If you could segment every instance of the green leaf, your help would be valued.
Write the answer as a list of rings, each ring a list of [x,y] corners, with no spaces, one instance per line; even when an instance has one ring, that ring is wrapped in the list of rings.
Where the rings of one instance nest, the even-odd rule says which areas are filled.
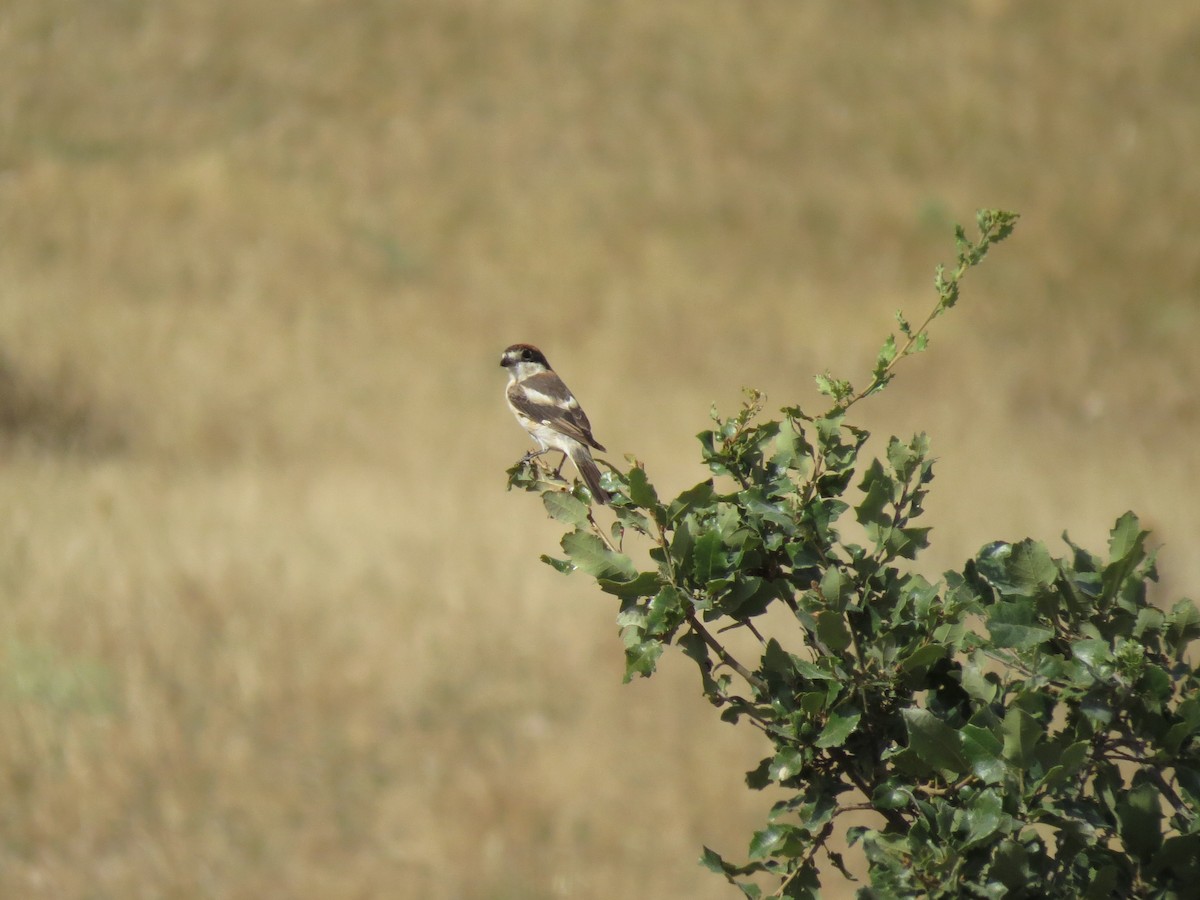
[[[1108,900],[1117,895],[1117,884],[1119,872],[1115,865],[1110,864],[1098,866],[1090,875],[1090,882],[1084,895],[1085,900]]]
[[[1028,713],[1016,706],[1007,709],[1002,726],[1004,737],[1004,758],[1019,768],[1027,768],[1033,757],[1033,750],[1044,735],[1044,730],[1039,722]]]
[[[1100,639],[1085,639],[1071,643],[1072,655],[1090,668],[1095,670],[1104,667],[1110,669],[1114,662],[1112,648],[1108,641]]]
[[[658,497],[653,485],[649,482],[645,470],[638,465],[629,471],[628,479],[630,500],[634,505],[645,509],[656,510],[658,506]]]
[[[1003,595],[1009,597],[1036,597],[1048,591],[1057,576],[1057,565],[1042,543],[1027,539],[1015,544],[995,542],[982,549],[976,556],[978,571]]]
[[[649,677],[655,672],[657,662],[663,651],[664,646],[661,641],[653,639],[639,642],[627,647],[625,652],[626,662],[625,683],[631,681],[634,675]]]
[[[838,534],[834,526],[838,518],[849,508],[847,504],[839,500],[824,498],[813,500],[807,507],[805,511],[811,520],[819,542],[827,546],[836,543],[838,539]]]
[[[651,534],[650,527],[650,519],[630,506],[612,506],[612,510],[615,515],[615,519],[611,527],[613,536],[616,541],[622,541],[625,529],[630,529],[636,532],[647,535]]]
[[[1110,560],[1114,562],[1124,560],[1132,554],[1140,555],[1144,540],[1149,533],[1141,529],[1137,516],[1131,511],[1127,511],[1118,519],[1110,533],[1109,546]]]
[[[829,397],[839,403],[853,395],[853,388],[848,381],[834,378],[827,372],[814,376],[818,390],[821,394]]]
[[[809,456],[811,449],[804,437],[794,426],[782,429],[775,438],[774,451],[771,457],[771,464],[781,469],[787,469],[804,472],[809,469]]]
[[[559,559],[543,554],[540,557],[541,561],[563,574],[569,574],[575,570],[575,566],[571,561]]]
[[[598,578],[597,583],[604,592],[614,595],[623,599],[634,599],[651,596],[657,593],[660,587],[660,575],[656,572],[649,571],[640,573],[631,580],[620,579]]]
[[[696,583],[702,586],[712,580],[713,574],[717,569],[722,542],[721,534],[715,530],[709,530],[702,533],[696,540],[693,552],[693,576]]]
[[[699,861],[700,865],[717,874],[732,874],[734,866],[728,866],[720,855],[706,846],[704,846],[702,855]]]
[[[712,505],[716,497],[712,480],[700,483],[681,493],[670,504],[668,513],[670,521],[675,522],[682,516],[696,510],[705,509]]]
[[[1161,610],[1151,607],[1146,607],[1139,610],[1133,631],[1132,636],[1137,639],[1143,638],[1146,632],[1158,632],[1162,630],[1166,617]]]
[[[1011,234],[1020,215],[1009,211],[994,209],[982,209],[977,212],[976,220],[977,226],[983,237],[982,244],[998,244]]]
[[[629,557],[614,552],[596,535],[586,531],[576,530],[565,535],[561,542],[561,546],[576,567],[594,577],[617,580],[632,580],[636,574],[636,568]]]
[[[1161,797],[1160,791],[1147,779],[1136,785],[1118,801],[1116,811],[1119,824],[1119,832],[1127,848],[1135,854],[1144,862],[1148,862],[1163,844]]]
[[[862,716],[861,710],[852,709],[844,711],[834,710],[831,714],[827,723],[815,742],[815,746],[822,749],[842,746],[851,733],[855,730]]]
[[[1170,727],[1163,738],[1164,749],[1171,754],[1177,753],[1185,741],[1193,736],[1200,737],[1200,696],[1184,699],[1175,710],[1181,720]]]
[[[783,851],[788,843],[800,836],[799,830],[794,826],[778,823],[769,826],[761,831],[755,832],[750,843],[749,852],[750,859],[762,859]]]
[[[808,661],[793,655],[791,657],[792,665],[797,673],[810,680],[817,680],[832,681],[836,680],[836,676],[831,673]]]
[[[1193,833],[1186,835],[1177,835],[1166,840],[1161,849],[1154,857],[1150,870],[1152,875],[1158,876],[1170,870],[1178,881],[1195,885],[1200,879],[1200,834]]]
[[[542,500],[545,507],[550,516],[558,521],[580,528],[586,527],[589,512],[587,505],[566,491],[547,491],[542,494]]]
[[[1009,838],[1000,842],[993,853],[993,862],[988,872],[989,880],[998,881],[1013,895],[1017,896],[1026,889],[1034,879],[1029,862],[1029,854],[1022,844]]]
[[[791,683],[794,669],[791,656],[786,652],[775,638],[770,638],[767,643],[762,658],[762,668],[765,673],[778,676],[786,682]]]
[[[988,678],[978,662],[965,667],[962,674],[961,681],[962,686],[968,694],[986,704],[991,704],[997,695],[998,687],[994,678]]]
[[[928,535],[931,529],[927,527],[890,528],[885,543],[888,550],[895,556],[908,559],[915,559],[919,551],[929,546]]]
[[[900,660],[899,669],[906,672],[927,668],[946,656],[946,648],[940,644],[927,644],[918,648],[908,655]]]
[[[895,359],[897,354],[897,348],[895,339],[893,335],[889,335],[878,354],[873,372],[873,377],[877,380],[883,380],[887,375],[887,369]]]
[[[909,786],[899,779],[893,777],[879,784],[872,793],[871,804],[877,809],[883,810],[900,809],[908,806],[913,800],[912,790]]]
[[[1064,749],[1058,757],[1057,762],[1043,760],[1043,764],[1050,766],[1041,779],[1034,784],[1033,788],[1034,792],[1051,790],[1070,779],[1080,770],[1092,747],[1089,742],[1084,741],[1072,744]],[[1044,757],[1045,753],[1039,754]]]
[[[674,586],[664,585],[649,603],[646,623],[645,627],[648,633],[657,636],[668,634],[682,622],[685,616],[683,607],[684,601],[683,595]]]
[[[753,790],[764,790],[771,782],[771,772],[774,761],[774,757],[768,757],[760,761],[759,765],[746,773],[745,780],[748,787]]]
[[[1014,545],[1007,569],[1011,585],[1027,595],[1032,595],[1041,589],[1052,584],[1057,576],[1057,567],[1044,544],[1027,539]]]
[[[925,764],[940,771],[960,775],[969,770],[970,766],[962,751],[959,733],[939,719],[929,710],[910,708],[902,711],[909,737],[909,748],[915,752]]]
[[[895,486],[891,478],[884,471],[882,466],[878,460],[874,460],[866,472],[859,488],[865,495],[863,500],[855,508],[857,521],[862,524],[890,525],[892,521],[891,517],[885,514],[886,508],[892,501]]]
[[[1149,533],[1140,529],[1136,516],[1127,512],[1118,521],[1110,533],[1110,563],[1104,567],[1102,575],[1103,595],[1106,600],[1112,601],[1120,599],[1129,585],[1130,578],[1140,583],[1140,573],[1136,573],[1138,566],[1146,559],[1145,540]]]
[[[716,852],[705,846],[701,857],[698,863],[713,872],[730,878],[765,871],[765,866],[761,863],[752,863],[741,866],[735,865],[726,861]],[[756,885],[737,883],[746,897],[756,900],[761,897],[761,892]]]
[[[919,464],[925,463],[927,469],[930,464],[925,462],[929,452],[929,439],[926,434],[921,433],[914,436],[910,443],[906,444],[895,437],[891,437],[887,450],[887,458],[898,479],[906,484],[913,476]]]
[[[820,589],[822,597],[832,606],[838,609],[842,608],[844,599],[849,589],[848,581],[844,573],[836,566],[830,566],[823,575],[820,582]]]
[[[768,770],[771,781],[781,784],[793,778],[803,770],[805,763],[805,757],[802,751],[790,748],[786,748],[778,753],[771,761]]]
[[[961,730],[962,751],[969,764],[972,771],[982,782],[989,784],[997,784],[1003,780],[1007,770],[1003,757],[1003,742],[989,730],[973,724],[967,724]]]
[[[1189,644],[1200,636],[1200,609],[1191,599],[1183,598],[1176,603],[1167,617],[1167,640],[1171,648],[1177,656],[1181,656]]]
[[[851,635],[842,615],[834,610],[824,610],[817,615],[817,636],[831,652],[839,652],[847,648],[851,642]]]
[[[965,817],[968,833],[961,847],[965,850],[984,843],[1002,829],[1010,821],[1008,816],[1003,814],[1001,797],[993,790],[984,790],[977,795],[969,802]]]
[[[1020,650],[1028,650],[1041,644],[1053,637],[1053,630],[1045,627],[1033,625],[1036,610],[1033,601],[1027,599],[1014,602],[998,601],[992,606],[987,624],[995,648],[1012,648]]]

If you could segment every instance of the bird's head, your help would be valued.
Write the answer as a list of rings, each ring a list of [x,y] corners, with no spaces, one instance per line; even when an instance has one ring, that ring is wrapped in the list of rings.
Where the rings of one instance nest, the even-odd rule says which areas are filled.
[[[510,376],[516,380],[537,372],[551,369],[543,353],[535,346],[523,343],[510,345],[503,353],[500,362],[500,366],[509,369]]]

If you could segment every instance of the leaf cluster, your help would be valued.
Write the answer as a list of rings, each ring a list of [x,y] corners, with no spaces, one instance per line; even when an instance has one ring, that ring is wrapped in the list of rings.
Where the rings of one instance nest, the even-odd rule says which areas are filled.
[[[749,787],[777,793],[765,826],[751,837],[745,862],[731,862],[706,847],[700,862],[738,886],[746,896],[817,897],[823,876],[852,877],[842,853],[829,846],[840,817],[855,810],[870,820],[840,833],[869,875],[859,897],[1183,897],[1200,878],[1200,676],[1187,651],[1200,634],[1200,612],[1186,599],[1163,611],[1147,599],[1156,564],[1137,518],[1128,512],[1116,522],[1103,557],[1066,541],[1067,552],[1056,558],[1040,541],[992,542],[959,569],[931,583],[912,564],[928,543],[929,528],[919,523],[935,464],[926,437],[891,438],[879,458],[864,459],[869,434],[846,421],[848,408],[887,385],[897,361],[927,346],[927,325],[957,302],[959,281],[1013,225],[1013,215],[985,210],[974,242],[957,229],[958,266],[936,273],[937,306],[918,329],[897,314],[900,336],[886,341],[866,389],[823,375],[817,385],[835,404],[819,417],[788,406],[777,420],[763,418],[764,398],[751,390],[736,415],[718,416],[698,437],[710,477],[670,500],[661,500],[641,463],[606,474],[615,520],[607,531],[598,525],[581,489],[565,490],[527,463],[510,469],[510,485],[541,493],[547,512],[569,528],[561,543],[564,556],[543,558],[561,572],[582,571],[618,601],[627,678],[652,675],[666,646],[676,645],[697,667],[703,692],[725,720],[761,730],[771,750],[745,778]],[[748,635],[752,652],[732,649],[731,630]]]

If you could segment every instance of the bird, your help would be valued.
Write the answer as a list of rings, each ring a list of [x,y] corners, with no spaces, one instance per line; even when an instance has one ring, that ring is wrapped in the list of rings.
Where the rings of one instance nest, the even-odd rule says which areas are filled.
[[[595,501],[602,505],[610,504],[611,497],[600,484],[600,472],[593,459],[591,449],[603,451],[607,449],[593,437],[589,420],[571,391],[550,365],[542,351],[530,344],[518,343],[508,347],[502,354],[500,366],[507,369],[509,378],[505,393],[507,402],[517,421],[532,437],[541,449],[525,454],[523,462],[553,450],[563,452],[563,463],[569,456]]]

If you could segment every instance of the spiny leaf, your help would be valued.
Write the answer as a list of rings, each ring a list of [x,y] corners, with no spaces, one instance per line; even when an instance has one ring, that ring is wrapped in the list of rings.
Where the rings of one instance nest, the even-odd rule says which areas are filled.
[[[829,397],[839,404],[853,395],[853,388],[849,381],[832,377],[828,372],[814,376],[818,390],[821,394]]]
[[[1114,562],[1125,558],[1136,548],[1140,547],[1148,533],[1140,528],[1139,520],[1133,512],[1127,511],[1117,521],[1110,533],[1109,546],[1110,559]]]
[[[652,510],[656,510],[658,506],[658,498],[654,487],[649,481],[644,469],[639,466],[636,466],[630,470],[628,477],[630,501],[637,507]]]
[[[660,640],[648,640],[638,642],[626,647],[626,669],[624,680],[627,684],[636,675],[649,678],[655,671],[657,662],[663,651],[664,645]]]
[[[889,335],[878,353],[872,377],[877,381],[882,381],[887,377],[889,368],[895,360],[897,355],[897,346],[894,336]]]

